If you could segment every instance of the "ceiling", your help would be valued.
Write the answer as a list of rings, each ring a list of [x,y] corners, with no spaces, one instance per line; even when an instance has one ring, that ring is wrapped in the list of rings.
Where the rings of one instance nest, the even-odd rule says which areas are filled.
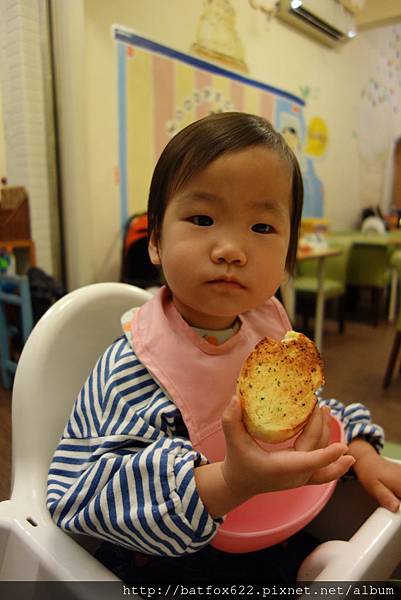
[[[341,0],[341,2],[355,13],[356,22],[360,30],[383,26],[393,24],[401,23],[401,0]]]

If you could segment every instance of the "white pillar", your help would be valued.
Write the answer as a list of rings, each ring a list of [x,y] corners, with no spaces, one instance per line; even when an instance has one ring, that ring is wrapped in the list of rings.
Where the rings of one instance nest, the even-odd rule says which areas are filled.
[[[61,173],[64,235],[66,254],[66,266],[68,287],[70,290],[94,282],[92,233],[93,223],[91,208],[88,169],[88,150],[87,85],[90,85],[90,77],[87,73],[85,30],[85,13],[83,0],[52,0],[55,59],[57,108],[59,131],[60,164]]]

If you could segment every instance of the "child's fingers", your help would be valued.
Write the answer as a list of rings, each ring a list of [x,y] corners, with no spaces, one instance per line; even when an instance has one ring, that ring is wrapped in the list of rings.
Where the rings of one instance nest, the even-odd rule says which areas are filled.
[[[395,481],[391,475],[390,479],[387,477],[383,477],[383,475],[380,476],[380,480],[384,485],[390,489],[397,498],[401,499],[401,470],[398,470],[397,473]],[[396,466],[395,463],[394,466]]]
[[[237,395],[233,395],[230,401],[227,405],[222,415],[223,422],[227,421],[231,422],[232,420],[239,421],[242,419],[242,413],[241,404]]]
[[[321,410],[323,414],[323,423],[321,437],[318,447],[323,448],[329,444],[331,440],[331,417],[330,410],[327,406],[323,406]]]
[[[338,479],[344,475],[352,466],[355,462],[355,459],[350,455],[343,455],[336,461],[325,467],[320,469],[313,473],[309,481],[310,484],[321,484],[329,482]]]
[[[334,443],[324,448],[303,452],[294,451],[291,455],[291,460],[287,462],[288,474],[292,473],[294,475],[307,472],[311,474],[334,463],[348,451],[346,444]],[[352,456],[346,460],[352,464],[355,462]]]
[[[368,492],[376,499],[379,504],[390,511],[395,512],[399,509],[400,505],[400,501],[391,490],[387,487],[379,480],[374,480],[369,486]]]
[[[297,439],[294,445],[294,449],[301,451],[309,451],[320,447],[320,441],[322,436],[323,426],[323,413],[317,405],[304,429]]]

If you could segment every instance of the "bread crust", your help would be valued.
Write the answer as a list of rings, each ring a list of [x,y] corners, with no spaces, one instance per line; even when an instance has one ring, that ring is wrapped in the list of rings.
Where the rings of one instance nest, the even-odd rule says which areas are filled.
[[[255,347],[244,363],[237,382],[237,393],[242,405],[244,423],[252,436],[264,442],[277,443],[290,439],[303,429],[315,407],[317,400],[315,393],[324,383],[323,368],[323,361],[314,343],[302,333],[292,331],[287,333],[284,339],[280,342],[267,338],[262,339]]]

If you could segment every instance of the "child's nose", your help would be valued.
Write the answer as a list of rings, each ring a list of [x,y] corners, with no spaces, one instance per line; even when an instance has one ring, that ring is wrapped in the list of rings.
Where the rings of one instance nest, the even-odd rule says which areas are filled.
[[[212,261],[216,263],[220,263],[224,262],[236,264],[240,266],[245,265],[247,261],[246,254],[244,250],[241,245],[233,240],[228,240],[224,241],[220,241],[213,247],[211,255]]]

